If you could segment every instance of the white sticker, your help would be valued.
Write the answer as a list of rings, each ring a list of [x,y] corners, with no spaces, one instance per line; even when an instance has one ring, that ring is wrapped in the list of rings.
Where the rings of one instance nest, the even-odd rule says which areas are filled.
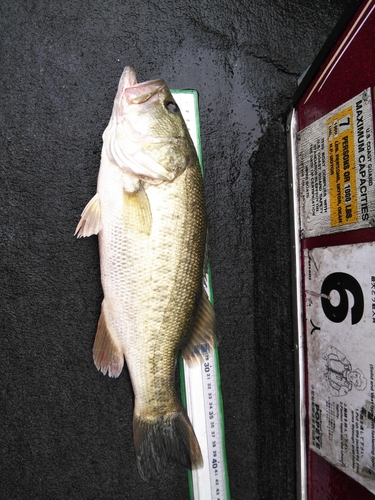
[[[309,440],[310,448],[370,490],[375,493],[375,399],[374,394],[375,334],[375,242],[304,250],[305,274],[305,298],[308,375]]]
[[[371,91],[368,89],[313,123],[298,133],[297,139],[298,147],[298,167],[300,198],[300,206],[302,237],[309,237],[375,226],[375,191],[374,146]]]

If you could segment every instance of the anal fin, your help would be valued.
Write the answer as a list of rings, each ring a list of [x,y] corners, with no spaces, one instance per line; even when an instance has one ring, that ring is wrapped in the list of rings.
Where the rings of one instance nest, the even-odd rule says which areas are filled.
[[[204,358],[205,351],[213,349],[215,342],[215,315],[213,307],[209,300],[205,290],[203,287],[200,301],[196,312],[188,340],[182,351],[182,358],[190,364],[200,361]]]
[[[95,339],[93,349],[93,357],[95,366],[105,375],[108,372],[109,377],[118,377],[123,369],[124,361],[124,353],[114,340],[109,331],[106,324],[103,307],[101,313],[99,320]]]
[[[74,235],[77,235],[78,238],[90,236],[99,232],[102,228],[101,216],[100,201],[98,193],[88,202],[81,215],[81,218],[76,228]]]

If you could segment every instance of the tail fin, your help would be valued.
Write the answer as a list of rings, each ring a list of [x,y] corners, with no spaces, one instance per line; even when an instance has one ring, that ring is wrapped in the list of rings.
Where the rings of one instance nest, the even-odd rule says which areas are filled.
[[[181,410],[161,416],[153,419],[134,416],[133,423],[134,443],[138,469],[139,473],[143,480],[147,481],[151,478],[161,473],[169,460],[176,462],[187,468],[194,469],[199,468],[203,466],[203,460],[199,444],[190,421],[185,411],[181,407]]]

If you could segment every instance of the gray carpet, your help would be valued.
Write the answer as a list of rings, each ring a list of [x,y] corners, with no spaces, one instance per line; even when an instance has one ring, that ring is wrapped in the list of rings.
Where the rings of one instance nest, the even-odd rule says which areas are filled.
[[[163,77],[171,88],[193,88],[199,91],[206,195],[210,235],[210,256],[218,327],[228,463],[232,499],[294,500],[296,484],[295,466],[294,383],[288,191],[285,123],[298,78],[314,58],[350,0],[235,1],[211,0],[170,1],[106,0],[99,2],[83,0],[51,1],[2,0],[0,7],[0,104],[1,240],[0,459],[0,497],[9,500],[53,500],[188,499],[187,472],[173,463],[158,480],[143,484],[136,470],[132,439],[133,396],[127,369],[118,380],[109,379],[95,369],[91,353],[102,297],[96,236],[79,241],[72,237],[82,209],[95,192],[103,130],[108,122],[119,78],[125,65],[134,64],[140,81]]]

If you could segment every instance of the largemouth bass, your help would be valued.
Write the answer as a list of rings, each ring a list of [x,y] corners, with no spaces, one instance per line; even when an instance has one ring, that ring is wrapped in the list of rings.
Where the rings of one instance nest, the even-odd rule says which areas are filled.
[[[203,463],[200,447],[189,419],[176,393],[174,375],[178,353],[181,348],[183,357],[190,363],[199,357],[200,345],[212,347],[214,342],[214,313],[203,286],[205,271],[206,221],[202,177],[195,149],[179,109],[163,79],[137,83],[134,69],[128,66],[122,74],[109,123],[103,134],[103,145],[96,194],[86,206],[76,229],[77,237],[83,237],[98,233],[100,254],[101,279],[104,296],[93,349],[94,362],[97,368],[111,377],[119,377],[126,359],[135,396],[133,431],[137,465],[141,477],[146,480],[160,473],[169,459],[189,468],[200,468]]]

